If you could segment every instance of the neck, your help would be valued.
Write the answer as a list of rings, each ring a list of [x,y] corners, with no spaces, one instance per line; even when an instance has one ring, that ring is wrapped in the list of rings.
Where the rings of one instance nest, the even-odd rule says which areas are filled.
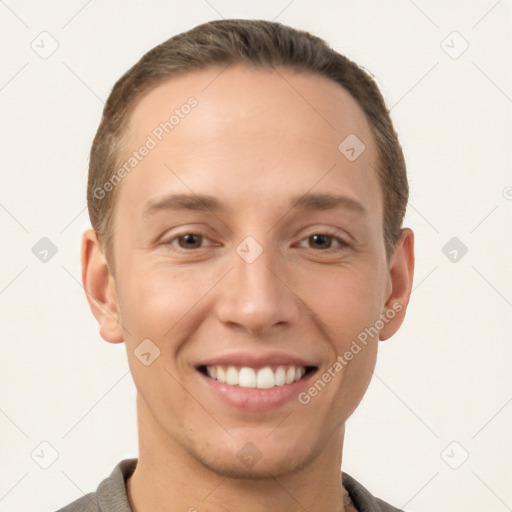
[[[241,510],[248,512],[275,512],[285,510],[292,512],[349,512],[344,503],[344,492],[341,479],[341,464],[344,427],[336,431],[321,454],[309,464],[298,471],[266,479],[234,478],[216,473],[203,465],[160,427],[143,402],[137,394],[138,429],[139,433],[139,454],[137,466],[127,485],[128,498],[134,512],[147,512],[151,510],[166,512],[233,512]]]

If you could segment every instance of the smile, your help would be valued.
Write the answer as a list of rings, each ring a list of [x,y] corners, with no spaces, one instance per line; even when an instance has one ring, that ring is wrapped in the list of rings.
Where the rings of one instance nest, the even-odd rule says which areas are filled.
[[[258,369],[245,366],[241,367],[229,366],[214,365],[210,366],[201,366],[199,370],[211,378],[221,383],[242,388],[265,389],[270,389],[276,387],[289,385],[300,380],[307,374],[314,370],[314,367],[304,366],[279,366],[275,367],[267,366]]]

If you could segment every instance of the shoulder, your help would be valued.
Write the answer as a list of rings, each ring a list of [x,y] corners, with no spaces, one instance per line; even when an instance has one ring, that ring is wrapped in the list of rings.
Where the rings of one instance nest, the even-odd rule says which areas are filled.
[[[121,512],[131,512],[131,510],[126,492],[126,480],[132,473],[137,463],[137,458],[125,459],[117,464],[111,474],[100,483],[96,491],[87,494],[81,497],[57,511],[58,512],[108,512],[112,511]]]
[[[380,499],[375,497],[362,485],[352,477],[346,473],[342,471],[342,480],[344,486],[348,492],[352,501],[359,512],[404,512],[403,510],[399,509]]]
[[[56,512],[96,512],[100,511],[97,499],[96,492],[91,492],[76,500],[62,508]]]

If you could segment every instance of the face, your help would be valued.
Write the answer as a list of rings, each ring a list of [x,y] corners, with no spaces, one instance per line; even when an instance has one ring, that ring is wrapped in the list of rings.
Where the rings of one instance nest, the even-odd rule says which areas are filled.
[[[395,300],[403,294],[403,283],[395,285],[400,255],[387,262],[383,234],[383,199],[376,170],[377,152],[362,110],[346,91],[327,78],[281,69],[277,72],[232,66],[192,72],[168,81],[147,93],[132,111],[125,146],[125,162],[138,150],[137,163],[118,186],[113,230],[115,274],[111,281],[119,324],[109,324],[109,315],[103,315],[102,336],[110,342],[125,341],[131,371],[138,391],[138,417],[162,447],[180,453],[221,474],[244,476],[282,475],[306,466],[324,454],[329,443],[342,440],[344,422],[356,408],[367,388],[375,364],[378,340],[392,335],[402,321]]]

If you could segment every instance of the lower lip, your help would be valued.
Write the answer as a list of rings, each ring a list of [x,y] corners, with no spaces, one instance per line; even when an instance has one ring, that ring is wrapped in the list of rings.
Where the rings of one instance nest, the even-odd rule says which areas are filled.
[[[237,408],[252,411],[263,411],[277,408],[294,399],[308,386],[309,381],[316,371],[313,371],[303,377],[299,380],[291,384],[280,386],[275,386],[269,389],[245,388],[222,383],[205,375],[201,372],[198,372],[209,389],[224,402]]]

